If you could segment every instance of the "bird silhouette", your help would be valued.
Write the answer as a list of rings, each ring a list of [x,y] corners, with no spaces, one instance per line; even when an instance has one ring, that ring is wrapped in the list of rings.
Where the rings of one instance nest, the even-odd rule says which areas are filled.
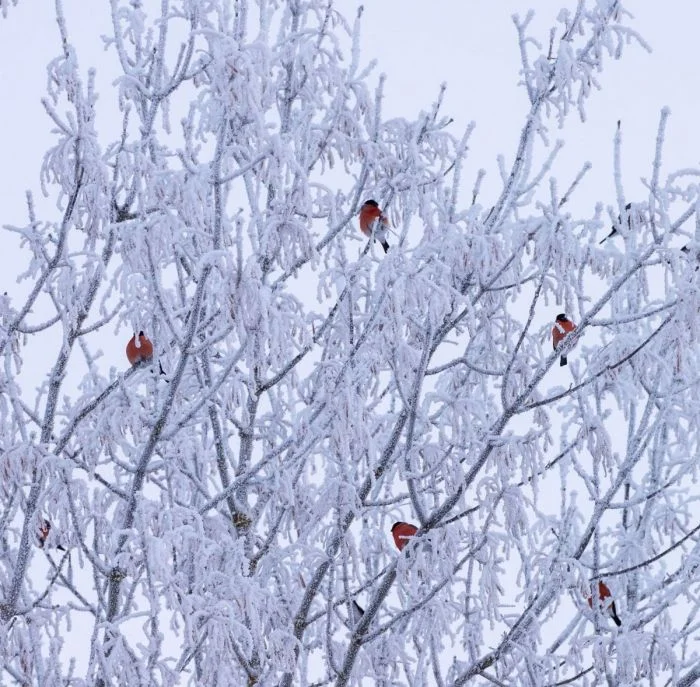
[[[618,215],[616,223],[612,225],[610,233],[603,238],[598,244],[601,244],[618,234],[618,227],[624,224],[628,230],[634,229],[636,225],[644,221],[643,204],[638,204],[636,205],[630,202],[625,205],[624,215]]]

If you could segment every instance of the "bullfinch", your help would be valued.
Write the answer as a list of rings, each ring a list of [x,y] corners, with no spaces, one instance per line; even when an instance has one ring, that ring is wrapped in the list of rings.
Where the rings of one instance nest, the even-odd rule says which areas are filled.
[[[611,593],[607,585],[602,580],[598,582],[598,601],[602,606],[606,606],[609,615],[618,627],[622,625],[621,621],[618,615],[617,616],[615,601],[613,600],[608,604],[605,599],[611,599],[612,597]],[[588,600],[589,607],[593,608],[593,597],[589,595]]]
[[[360,210],[359,217],[360,229],[365,236],[371,237],[373,230],[375,237],[381,244],[386,254],[390,247],[386,239],[387,230],[389,226],[389,220],[379,207],[377,202],[372,199],[365,201]]]
[[[576,329],[576,325],[563,313],[556,315],[555,323],[552,329],[552,333],[553,349],[556,350],[559,344],[568,334]],[[562,355],[560,359],[560,366],[564,366],[567,365],[567,356]]]
[[[626,203],[623,214],[617,216],[617,222],[611,228],[610,233],[603,238],[599,243],[599,245],[618,234],[618,227],[625,226],[628,231],[635,229],[639,226],[649,221],[649,214],[647,210],[648,206],[642,203]]]
[[[404,547],[408,544],[411,538],[417,533],[418,529],[415,525],[405,522],[397,522],[392,525],[391,531],[395,544],[399,551],[402,551]]]
[[[39,546],[43,548],[47,540],[51,530],[51,525],[50,520],[44,519],[41,524],[39,529],[38,538]],[[59,544],[55,548],[61,551],[65,551],[65,548]]]
[[[126,351],[127,359],[132,366],[144,362],[150,361],[153,356],[153,345],[150,340],[146,337],[143,331],[138,332],[138,341],[135,335],[127,342]]]

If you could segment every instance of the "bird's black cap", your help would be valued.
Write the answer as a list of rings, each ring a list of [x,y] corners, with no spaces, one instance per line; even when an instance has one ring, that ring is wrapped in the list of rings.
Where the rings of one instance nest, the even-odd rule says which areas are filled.
[[[561,313],[556,316],[556,321],[566,321],[567,319],[567,317],[565,313]]]
[[[144,336],[144,332],[143,331],[139,331],[138,336],[140,337]]]
[[[364,205],[369,205],[373,207],[378,207],[378,204],[376,200],[372,199],[369,199],[365,201]]]

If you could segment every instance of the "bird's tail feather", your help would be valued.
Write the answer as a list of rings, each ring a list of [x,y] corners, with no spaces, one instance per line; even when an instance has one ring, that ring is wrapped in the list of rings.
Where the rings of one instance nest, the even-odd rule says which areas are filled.
[[[610,614],[613,620],[618,627],[622,626],[622,622],[617,614],[614,602],[613,603],[610,608]]]

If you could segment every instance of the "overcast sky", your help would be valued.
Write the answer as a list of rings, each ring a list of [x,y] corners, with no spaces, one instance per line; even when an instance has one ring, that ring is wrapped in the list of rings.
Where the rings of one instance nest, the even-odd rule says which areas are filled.
[[[422,0],[402,0],[400,12],[394,2],[365,2],[364,55],[378,57],[380,70],[388,75],[387,113],[409,116],[428,105],[442,80],[448,84],[446,111],[455,118],[457,131],[473,119],[477,125],[471,145],[471,172],[485,166],[494,177],[494,158],[499,153],[506,153],[510,162],[528,104],[524,90],[517,85],[520,64],[517,39],[511,16],[516,13],[524,17],[530,7],[537,9],[532,25],[543,44],[547,44],[549,29],[561,7],[575,8],[575,2],[560,0],[473,0],[467,1],[433,0],[428,11]],[[587,109],[588,121],[582,125],[574,115],[564,131],[552,133],[567,140],[560,168],[563,185],[584,161],[590,160],[594,166],[573,207],[578,209],[583,199],[615,203],[612,169],[614,128],[619,118],[623,126],[623,170],[626,193],[631,197],[645,193],[639,177],[650,175],[660,111],[665,105],[671,108],[665,162],[667,170],[696,165],[700,156],[700,137],[697,124],[700,119],[696,41],[700,2],[641,0],[625,3],[636,12],[630,23],[652,47],[653,53],[631,44],[620,61],[608,60],[605,71],[598,77],[603,90],[593,96]],[[341,0],[341,6],[355,9],[359,3],[351,0]]]
[[[427,10],[425,0],[403,0],[399,3],[376,0],[365,3],[363,47],[364,60],[378,59],[377,73],[387,74],[386,115],[411,117],[429,107],[443,81],[449,86],[444,111],[455,119],[453,130],[457,136],[470,120],[478,124],[470,146],[470,163],[464,177],[469,189],[476,171],[483,166],[495,181],[495,156],[501,152],[511,157],[527,106],[524,90],[518,87],[519,51],[511,16],[537,6],[533,26],[544,43],[559,8],[576,4],[562,0],[432,0]],[[563,186],[587,159],[595,166],[572,207],[585,212],[583,205],[597,201],[615,203],[612,170],[612,142],[616,120],[623,120],[623,169],[626,193],[632,198],[644,192],[638,178],[649,175],[660,110],[665,106],[672,108],[665,159],[666,169],[695,165],[698,161],[700,108],[695,44],[700,4],[679,1],[640,0],[634,3],[634,26],[653,48],[652,54],[633,44],[619,62],[608,60],[607,70],[599,76],[603,90],[594,96],[588,108],[588,121],[582,126],[574,116],[564,132],[553,132],[568,141],[558,169]],[[37,12],[34,3],[23,0],[0,21],[0,80],[4,101],[0,113],[0,153],[2,157],[1,223],[24,221],[24,189],[36,188],[41,157],[51,142],[50,124],[39,103],[46,86],[45,64],[59,53],[60,45],[52,11]],[[78,49],[81,68],[98,67],[102,89],[110,87],[114,56],[103,51],[100,35],[110,30],[107,0],[91,0],[88,12],[84,0],[64,1],[70,34]],[[352,19],[359,4],[356,0],[337,0],[336,5]]]

